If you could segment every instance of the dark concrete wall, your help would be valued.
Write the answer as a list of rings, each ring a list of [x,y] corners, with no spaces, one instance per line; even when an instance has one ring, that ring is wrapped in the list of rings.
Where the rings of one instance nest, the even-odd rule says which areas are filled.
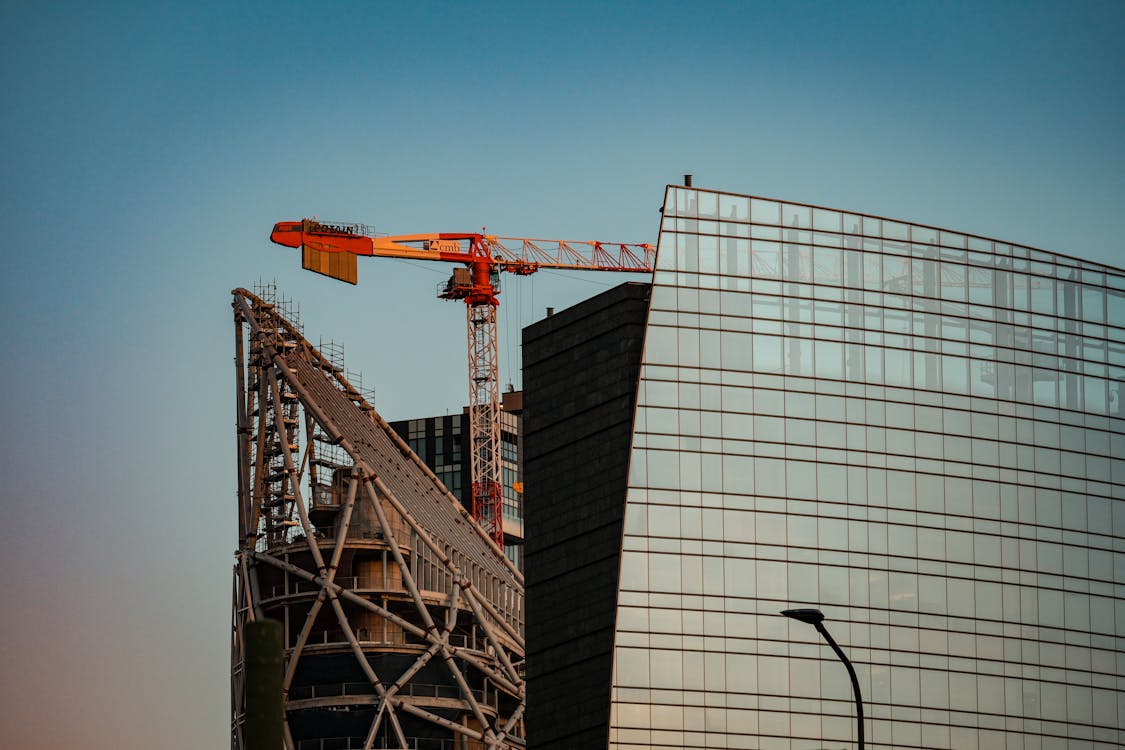
[[[650,286],[628,282],[526,328],[523,334],[524,388],[524,458],[526,543],[527,732],[529,750],[598,749],[607,746],[614,628],[622,527],[633,416]]]

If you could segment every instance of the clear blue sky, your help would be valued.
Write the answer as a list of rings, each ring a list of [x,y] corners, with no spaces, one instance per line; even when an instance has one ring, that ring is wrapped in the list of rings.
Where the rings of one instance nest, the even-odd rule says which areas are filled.
[[[356,289],[299,271],[297,256],[266,241],[273,222],[305,216],[362,220],[394,233],[488,229],[503,234],[653,242],[664,185],[691,171],[698,185],[882,214],[1001,238],[1125,266],[1125,6],[1120,3],[305,3],[4,3],[0,8],[0,142],[5,366],[0,371],[5,521],[1,536],[0,747],[202,748],[227,743],[230,570],[235,543],[232,288],[271,278],[301,303],[308,335],[345,341],[349,360],[379,392],[377,406],[391,419],[458,409],[465,397],[463,310],[432,297],[446,270],[368,259]],[[620,280],[543,274],[507,285],[502,319],[504,379],[516,381],[518,327]]]

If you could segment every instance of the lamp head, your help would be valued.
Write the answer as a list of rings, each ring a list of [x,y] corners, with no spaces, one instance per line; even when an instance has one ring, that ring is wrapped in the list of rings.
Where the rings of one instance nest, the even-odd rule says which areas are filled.
[[[815,626],[822,622],[826,618],[820,610],[812,608],[799,608],[781,611],[781,615]]]

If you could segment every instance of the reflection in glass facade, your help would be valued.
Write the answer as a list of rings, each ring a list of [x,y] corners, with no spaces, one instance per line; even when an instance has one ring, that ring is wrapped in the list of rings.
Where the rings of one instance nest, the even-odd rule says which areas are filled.
[[[1125,740],[1125,550],[1125,329],[1125,276],[1122,271],[1034,249],[886,219],[704,190],[670,187],[666,199],[638,393],[618,599],[610,739],[611,748],[810,748],[854,746],[854,707],[846,671],[812,628],[777,615],[788,606],[816,606],[826,612],[828,627],[856,665],[866,705],[868,748],[1112,748]]]

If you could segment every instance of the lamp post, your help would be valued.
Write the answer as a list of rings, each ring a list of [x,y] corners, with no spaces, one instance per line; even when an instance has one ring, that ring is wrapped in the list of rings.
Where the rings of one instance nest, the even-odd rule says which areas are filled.
[[[848,672],[854,692],[856,708],[857,724],[858,750],[864,750],[864,734],[863,711],[860,688],[855,670],[842,650],[823,625],[825,617],[820,610],[812,608],[799,608],[782,611],[781,614],[789,618],[812,625],[824,637],[828,644],[844,664]]]

